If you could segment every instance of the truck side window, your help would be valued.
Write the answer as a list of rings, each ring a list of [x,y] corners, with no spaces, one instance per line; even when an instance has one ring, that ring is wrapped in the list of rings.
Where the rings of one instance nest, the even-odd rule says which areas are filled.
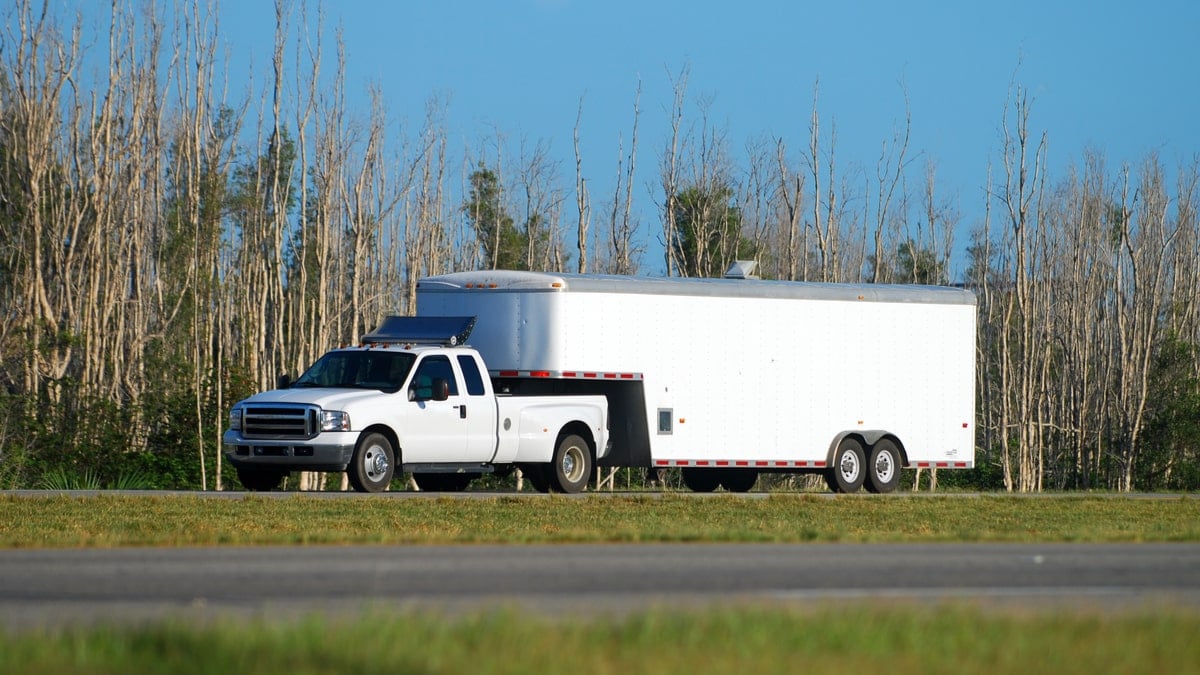
[[[428,357],[421,362],[410,386],[416,391],[418,397],[427,398],[431,396],[433,380],[440,378],[445,379],[448,383],[450,396],[458,396],[458,386],[448,357],[439,355]]]
[[[473,396],[485,395],[485,390],[482,378],[475,359],[467,355],[459,355],[457,359],[463,374],[468,395]]]

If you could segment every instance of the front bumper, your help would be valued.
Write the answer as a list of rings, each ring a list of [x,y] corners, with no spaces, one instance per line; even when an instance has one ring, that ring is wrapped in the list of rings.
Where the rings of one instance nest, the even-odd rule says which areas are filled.
[[[358,432],[324,432],[308,439],[292,439],[272,440],[243,437],[239,431],[227,430],[223,437],[223,450],[228,461],[235,466],[269,467],[300,471],[345,471],[349,465],[358,439]]]

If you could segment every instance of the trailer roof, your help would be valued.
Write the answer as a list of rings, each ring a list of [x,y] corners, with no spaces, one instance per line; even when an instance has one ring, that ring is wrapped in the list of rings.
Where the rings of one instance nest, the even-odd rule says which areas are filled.
[[[975,294],[963,288],[936,286],[873,284],[843,284],[760,280],[599,275],[493,270],[454,273],[422,278],[418,283],[419,292],[455,292],[467,289],[485,289],[502,292],[566,292],[729,297],[835,300],[976,305]]]

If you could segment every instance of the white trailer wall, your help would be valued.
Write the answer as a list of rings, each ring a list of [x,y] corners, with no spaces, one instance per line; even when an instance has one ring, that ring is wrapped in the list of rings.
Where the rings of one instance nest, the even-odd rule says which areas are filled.
[[[960,289],[905,286],[839,285],[741,280],[658,279],[510,272],[461,273],[423,279],[418,286],[419,315],[476,315],[479,321],[470,340],[493,370],[551,375],[640,376],[643,380],[647,430],[653,463],[660,466],[707,465],[756,466],[763,468],[822,468],[836,439],[845,432],[891,433],[901,440],[910,465],[968,468],[973,466],[975,318],[975,296]],[[659,411],[669,411],[670,430],[658,431]]]

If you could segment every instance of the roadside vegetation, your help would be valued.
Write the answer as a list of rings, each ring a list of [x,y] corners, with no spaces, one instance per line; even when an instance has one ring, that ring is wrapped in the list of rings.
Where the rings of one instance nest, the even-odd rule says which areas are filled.
[[[816,82],[811,111],[796,111],[796,127],[731,139],[715,121],[728,115],[686,65],[647,82],[645,111],[670,128],[641,138],[642,82],[630,79],[628,117],[614,153],[582,157],[583,82],[575,126],[574,163],[554,157],[564,138],[528,138],[510,129],[453,127],[449,96],[431,96],[424,119],[402,120],[385,102],[413,92],[356,91],[347,81],[340,34],[314,1],[279,1],[276,25],[254,27],[274,47],[271,68],[252,78],[217,21],[219,1],[60,3],[13,0],[0,9],[0,488],[25,489],[63,481],[110,486],[133,474],[162,489],[218,489],[236,484],[220,452],[230,404],[304,368],[330,346],[355,342],[388,314],[413,312],[417,278],[449,271],[500,268],[702,277],[719,276],[734,259],[754,259],[763,279],[821,282],[963,284],[978,297],[977,390],[975,489],[1155,491],[1200,489],[1200,155],[1174,164],[1150,147],[1141,161],[1109,162],[1102,147],[1050,161],[1056,130],[1040,129],[1032,92],[1015,80],[994,115],[999,147],[979,160],[971,196],[956,197],[940,178],[901,89],[895,92],[896,125],[880,132],[880,156],[844,156]],[[966,258],[951,265],[952,251],[965,244]]]
[[[229,545],[658,542],[1161,542],[1200,541],[1200,500],[1186,496],[1148,499],[1108,496],[1022,497],[1007,496],[889,496],[773,495],[751,498],[720,495],[649,494],[642,496],[587,495],[580,498],[551,495],[405,498],[360,495],[337,499],[302,493],[269,496],[197,495],[165,496],[100,494],[96,496],[0,496],[0,548]]]
[[[799,663],[809,673],[880,672],[898,673],[1147,673],[1190,672],[1200,660],[1200,614],[1185,607],[1142,606],[1094,611],[1083,608],[977,608],[965,603],[882,603],[876,600],[837,605],[818,603],[795,607],[758,603],[585,615],[535,613],[515,606],[447,614],[409,608],[378,608],[302,617],[220,616],[205,620],[121,621],[0,633],[0,673],[221,673],[238,672],[339,673],[607,673],[796,672]],[[1200,542],[1200,499],[1189,497],[955,495],[836,496],[821,494],[702,495],[659,493],[632,496],[478,495],[464,498],[357,495],[335,498],[317,493],[146,495],[41,493],[0,495],[0,548],[232,545],[429,544],[623,542]]]

